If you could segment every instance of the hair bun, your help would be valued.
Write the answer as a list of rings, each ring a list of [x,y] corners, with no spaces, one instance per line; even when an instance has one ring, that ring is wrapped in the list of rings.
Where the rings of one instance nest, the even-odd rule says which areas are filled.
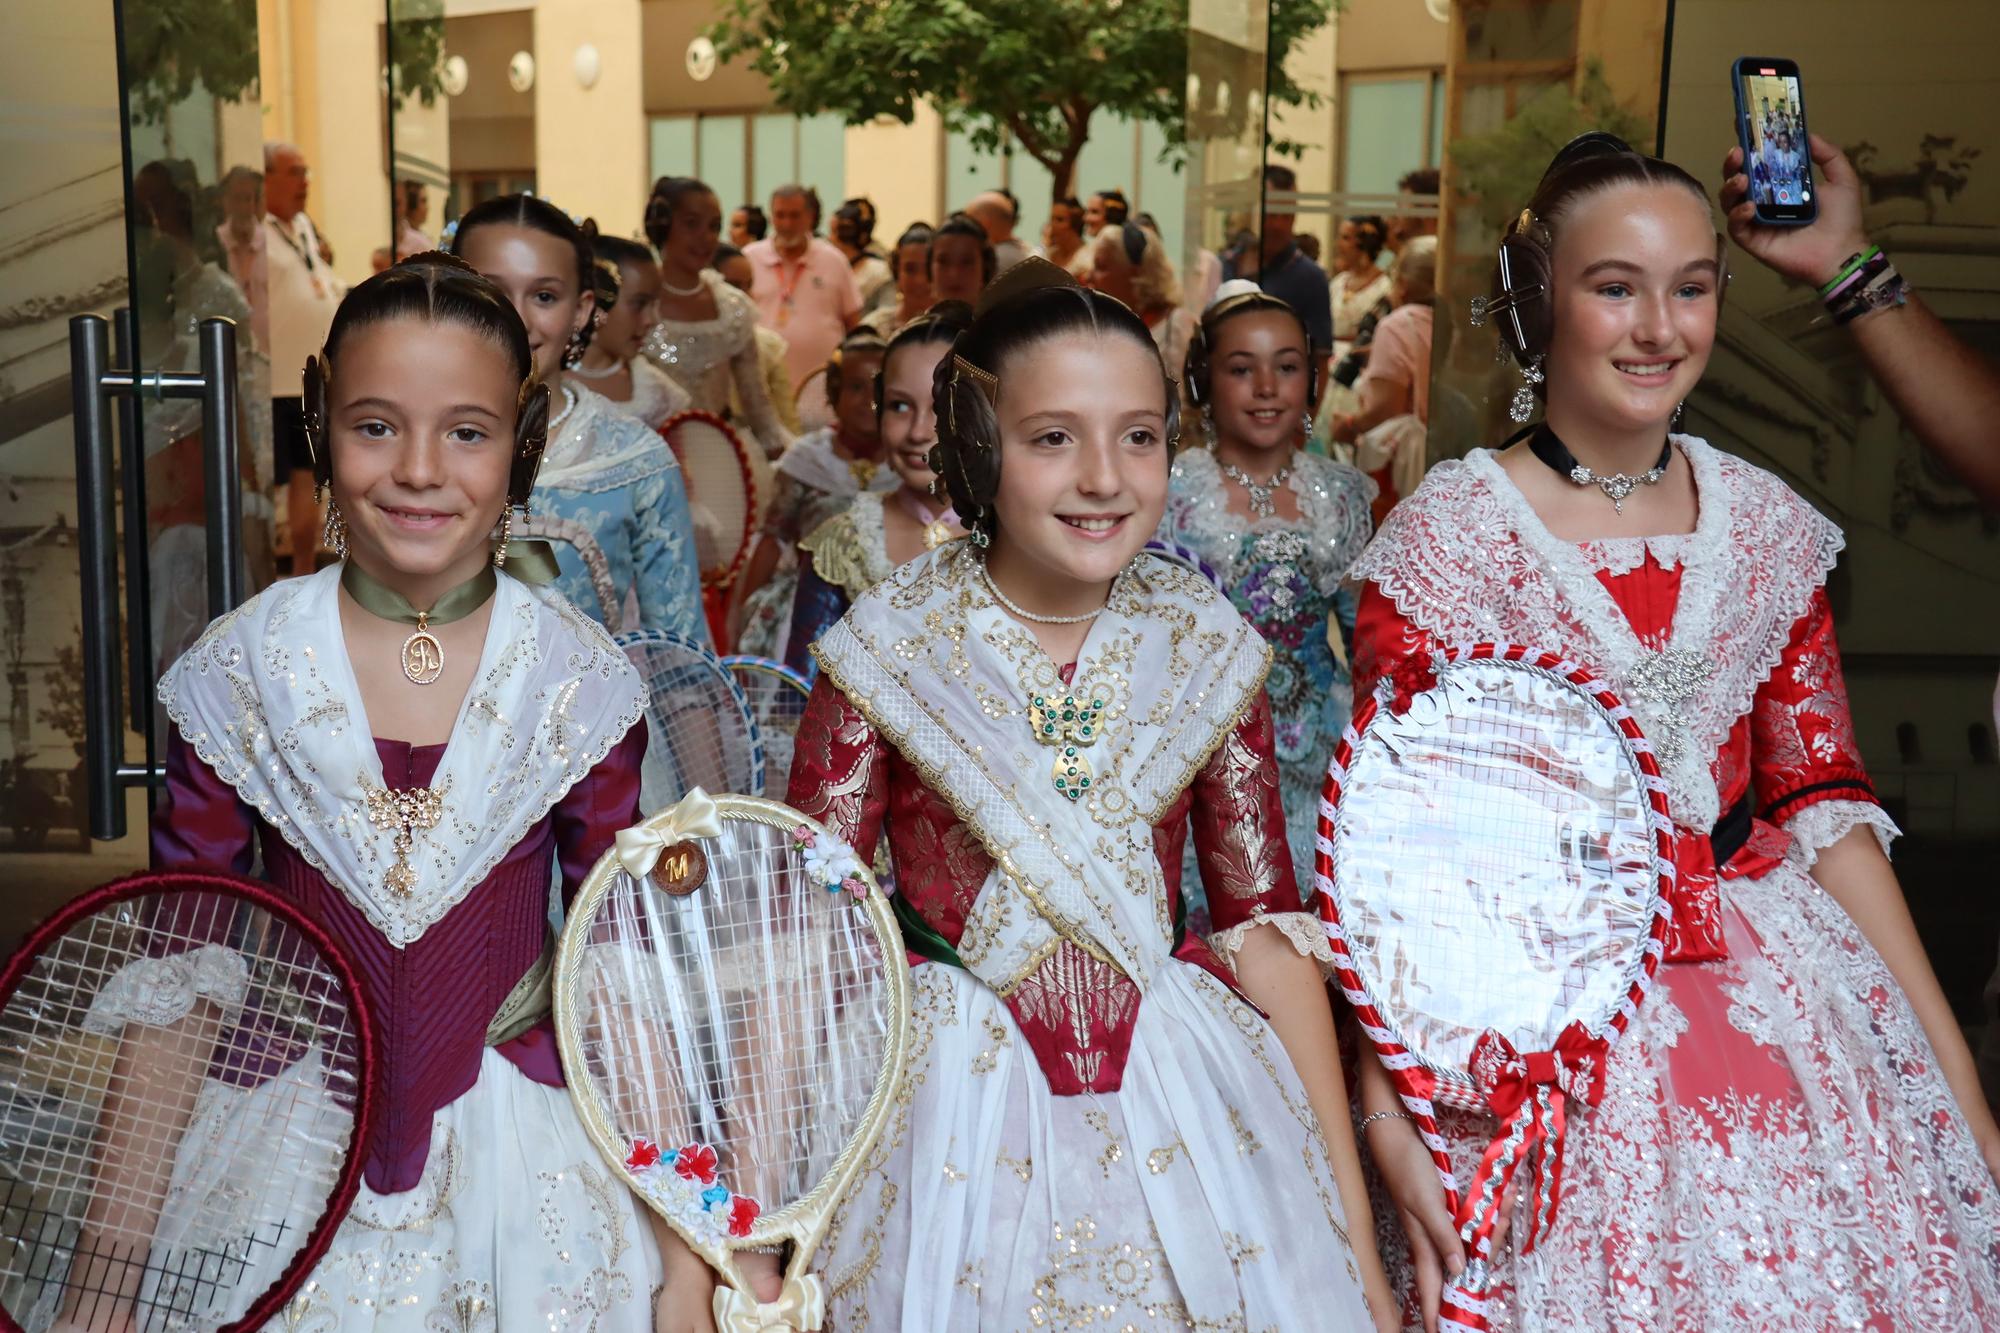
[[[1081,290],[1083,286],[1066,269],[1038,256],[1031,256],[1014,264],[994,279],[981,294],[974,310],[975,317],[983,317],[995,308],[1015,298],[1046,288],[1067,288]]]

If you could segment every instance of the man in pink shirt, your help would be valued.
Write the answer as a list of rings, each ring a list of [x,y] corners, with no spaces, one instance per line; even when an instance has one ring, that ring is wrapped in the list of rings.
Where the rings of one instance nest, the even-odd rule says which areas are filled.
[[[787,341],[786,367],[794,388],[822,367],[861,313],[860,295],[849,261],[835,245],[812,235],[810,206],[805,188],[792,183],[774,190],[770,202],[771,235],[744,248],[753,269],[752,297],[760,312],[760,323],[780,333]]]

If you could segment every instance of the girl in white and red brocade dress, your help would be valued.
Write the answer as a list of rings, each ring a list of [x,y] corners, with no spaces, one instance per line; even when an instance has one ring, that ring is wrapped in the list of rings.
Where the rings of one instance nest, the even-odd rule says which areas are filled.
[[[1173,390],[1143,321],[1045,262],[1029,260],[1003,278],[936,374],[937,470],[974,535],[913,559],[859,598],[814,649],[822,673],[799,730],[789,799],[871,855],[886,834],[906,941],[916,955],[911,1062],[888,1127],[819,1253],[835,1327],[877,1330],[1068,1328],[1354,1330],[1395,1315],[1369,1232],[1346,1229],[1367,1211],[1327,1000],[1285,842],[1264,679],[1270,651],[1220,593],[1179,566],[1140,553],[1164,511],[1174,425]],[[1223,955],[1184,929],[1177,883],[1190,816]]]
[[[2000,1132],[1982,1100],[1970,1058],[1918,940],[1884,851],[1896,829],[1875,800],[1854,739],[1823,580],[1843,545],[1841,533],[1773,475],[1668,427],[1708,361],[1723,286],[1722,257],[1701,186],[1684,172],[1598,134],[1563,150],[1505,244],[1512,289],[1500,288],[1491,309],[1511,351],[1546,374],[1546,419],[1518,445],[1438,466],[1392,516],[1353,572],[1365,582],[1357,633],[1356,697],[1439,644],[1503,640],[1561,650],[1601,672],[1631,707],[1660,755],[1676,829],[1672,932],[1660,976],[1610,1060],[1603,1104],[1573,1120],[1560,1216],[1532,1253],[1502,1261],[1492,1299],[1493,1328],[1639,1328],[1680,1330],[1977,1329],[2000,1324]],[[1440,1268],[1462,1264],[1431,1163],[1372,1056],[1362,1075],[1370,1144],[1409,1234],[1412,1263],[1392,1263],[1434,1320]],[[1491,1136],[1491,1120],[1445,1118],[1461,1181]]]

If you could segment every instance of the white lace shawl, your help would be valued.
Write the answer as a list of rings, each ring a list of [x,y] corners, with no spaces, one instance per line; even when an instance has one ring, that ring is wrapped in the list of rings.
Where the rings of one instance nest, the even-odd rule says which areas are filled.
[[[671,449],[654,428],[572,377],[564,386],[576,394],[576,404],[552,430],[535,483],[536,488],[596,493],[614,489],[679,467]],[[559,412],[564,395],[558,391],[556,408]]]
[[[314,575],[277,584],[215,623],[160,681],[158,696],[187,745],[308,861],[330,879],[396,948],[406,947],[466,896],[641,717],[646,699],[639,676],[603,629],[555,593],[500,576],[482,655],[431,787],[442,794],[443,815],[432,829],[418,831],[410,859],[417,883],[407,895],[390,890],[383,879],[395,862],[394,829],[371,823],[364,794],[385,781],[340,627],[338,564]]]
[[[777,462],[775,470],[815,489],[836,496],[854,495],[862,489],[847,461],[834,452],[834,427],[822,427],[798,437]],[[901,478],[883,463],[876,468],[866,489],[885,493],[901,486]]]
[[[1676,762],[1664,765],[1673,817],[1683,828],[1706,832],[1721,814],[1711,766],[1732,726],[1752,708],[1755,693],[1779,662],[1793,629],[1845,545],[1840,530],[1772,474],[1692,437],[1675,435],[1674,442],[1691,466],[1699,499],[1698,525],[1682,550],[1684,570],[1669,643],[1642,643],[1578,546],[1552,536],[1488,449],[1435,466],[1415,493],[1396,507],[1351,573],[1378,585],[1405,618],[1445,643],[1508,641],[1561,651],[1599,671],[1629,705],[1652,740],[1681,728],[1684,742]],[[1705,683],[1676,708],[1634,688],[1634,676],[1665,648],[1700,654],[1713,668]]]
[[[1225,599],[1201,577],[1165,559],[1143,555],[1116,583],[1106,610],[1093,622],[1068,687],[1032,636],[1001,610],[980,579],[981,557],[967,542],[955,542],[908,562],[859,600],[813,649],[824,673],[953,807],[996,863],[969,916],[959,951],[968,968],[1003,994],[1064,936],[1116,965],[1143,988],[1172,945],[1165,885],[1152,840],[1152,825],[1238,722],[1262,685],[1271,651]],[[1071,692],[1108,700],[1099,737],[1080,749],[1096,772],[1089,795],[1073,803],[1053,790],[1053,747],[1037,743],[1028,723],[1029,694]]]

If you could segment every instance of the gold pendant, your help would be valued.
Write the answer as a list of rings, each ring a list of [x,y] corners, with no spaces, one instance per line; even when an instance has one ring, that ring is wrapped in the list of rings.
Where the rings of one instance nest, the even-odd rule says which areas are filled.
[[[428,613],[419,613],[416,630],[406,639],[401,651],[401,663],[404,674],[413,684],[426,685],[433,683],[441,676],[444,663],[444,657],[441,641],[427,628]]]
[[[394,830],[394,863],[384,876],[385,887],[399,896],[407,896],[417,887],[417,874],[408,860],[414,845],[414,831],[434,828],[442,816],[442,792],[434,788],[416,788],[400,791],[364,785],[363,792],[366,812],[371,824]]]
[[[878,465],[874,460],[860,459],[847,459],[846,464],[858,487],[866,489],[872,481],[877,472]]]
[[[1087,794],[1095,777],[1094,770],[1081,750],[1093,744],[1102,731],[1103,698],[1080,700],[1072,693],[1061,697],[1032,695],[1028,712],[1030,725],[1038,741],[1055,748],[1057,752],[1052,766],[1052,782],[1058,794],[1073,802]]]

